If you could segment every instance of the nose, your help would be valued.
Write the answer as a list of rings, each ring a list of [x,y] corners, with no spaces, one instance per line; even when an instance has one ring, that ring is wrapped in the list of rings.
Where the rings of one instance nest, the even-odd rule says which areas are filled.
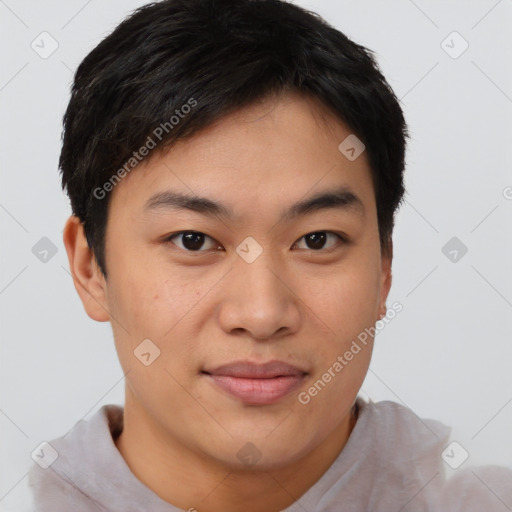
[[[225,288],[218,318],[222,328],[227,334],[250,337],[261,341],[281,338],[299,331],[301,319],[300,310],[301,301],[294,288],[297,288],[296,279],[281,266],[277,266],[265,252],[252,263],[248,263],[241,258],[236,260],[227,280],[222,284]]]

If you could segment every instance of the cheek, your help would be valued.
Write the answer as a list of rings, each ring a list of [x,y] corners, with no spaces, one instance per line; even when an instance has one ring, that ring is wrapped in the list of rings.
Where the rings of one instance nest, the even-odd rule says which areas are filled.
[[[331,334],[342,340],[352,336],[356,336],[362,330],[375,322],[375,313],[378,306],[380,291],[379,273],[375,266],[363,263],[344,267],[332,273],[330,277],[321,280],[322,286],[309,286],[304,289],[303,294],[305,302],[316,315],[328,327]]]
[[[194,350],[192,326],[188,319],[199,291],[193,287],[169,276],[158,275],[148,270],[126,265],[119,270],[117,279],[112,278],[109,306],[112,314],[119,322],[112,321],[112,325],[117,353],[123,370],[130,373],[129,381],[134,392],[150,404],[155,396],[165,395],[172,392],[179,394],[179,388],[171,375],[181,382],[185,382],[187,365],[183,363],[189,361]],[[147,367],[136,356],[141,353],[159,354]],[[151,340],[152,344],[147,345],[146,339]],[[140,346],[148,347],[141,352]]]
[[[127,255],[111,273],[108,298],[112,314],[123,320],[131,336],[161,337],[177,322],[179,318],[183,317],[200,295],[200,290],[193,286],[182,276],[170,273],[161,262],[152,262],[139,257],[131,257]]]
[[[319,339],[315,352],[316,360],[314,381],[321,380],[319,384],[320,388],[325,384],[327,389],[318,394],[317,406],[327,410],[342,397],[350,401],[357,393],[363,381],[370,363],[373,345],[370,328],[374,326],[379,294],[379,273],[376,264],[363,258],[355,265],[347,265],[334,274],[331,279],[323,280],[322,290],[314,293],[310,290],[308,295],[311,307],[324,324],[329,327],[328,334]]]
[[[125,370],[135,366],[138,370],[138,363],[133,357],[133,351],[144,339],[151,339],[161,351],[155,366],[162,366],[180,374],[184,371],[185,366],[182,362],[193,360],[197,347],[196,340],[205,320],[212,316],[204,314],[204,306],[207,302],[201,300],[213,286],[218,278],[209,276],[195,277],[186,272],[178,272],[174,268],[172,273],[161,264],[129,264],[128,257],[112,273],[109,285],[108,299],[110,312],[119,322],[112,321],[117,350]]]

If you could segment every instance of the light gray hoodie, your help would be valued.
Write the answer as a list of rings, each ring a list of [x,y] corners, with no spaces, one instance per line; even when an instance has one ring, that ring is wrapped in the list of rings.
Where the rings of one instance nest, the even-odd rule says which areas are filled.
[[[450,478],[446,477],[445,468],[458,465],[465,455],[460,445],[450,443],[450,429],[438,421],[418,418],[412,411],[397,403],[386,401],[376,403],[358,398],[359,415],[355,426],[344,449],[326,472],[302,497],[283,512],[456,512],[510,512],[512,508],[512,470],[499,466],[467,467],[467,461]],[[103,406],[89,421],[80,421],[67,435],[52,441],[41,449],[39,465],[34,463],[29,474],[36,512],[180,512],[178,508],[164,501],[135,477],[114,444],[114,439],[122,430],[123,408],[113,405]]]

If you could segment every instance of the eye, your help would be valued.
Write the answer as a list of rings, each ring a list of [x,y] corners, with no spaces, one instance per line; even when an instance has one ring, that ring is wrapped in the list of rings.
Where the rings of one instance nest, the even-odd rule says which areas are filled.
[[[173,234],[165,239],[166,242],[171,242],[180,248],[189,252],[203,252],[210,249],[220,248],[219,244],[214,239],[203,233],[195,231],[183,231]],[[206,241],[206,247],[204,246]]]
[[[306,247],[297,247],[300,249],[310,249],[316,251],[324,249],[329,249],[335,247],[337,242],[339,244],[345,243],[348,241],[343,237],[335,233],[327,231],[317,231],[305,235],[296,242],[295,245],[299,245],[300,241],[304,240]]]

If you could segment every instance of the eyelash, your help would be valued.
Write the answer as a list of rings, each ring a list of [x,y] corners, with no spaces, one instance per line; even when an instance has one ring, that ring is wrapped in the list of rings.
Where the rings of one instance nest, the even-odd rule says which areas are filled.
[[[329,235],[333,235],[338,238],[338,246],[347,244],[349,241],[344,235],[331,231],[326,230],[322,231],[320,230],[307,233],[298,239],[294,244],[295,245],[301,240],[308,236],[308,235],[320,233],[325,233]],[[173,243],[173,245],[177,245],[171,241],[176,237],[186,234],[193,234],[204,235],[204,237],[218,243],[215,239],[206,234],[202,232],[191,230],[187,230],[174,233],[165,238],[164,241],[165,242]],[[181,250],[188,253],[203,253],[209,251],[201,248],[201,249],[195,251],[180,247],[176,246]],[[305,249],[316,253],[325,252],[329,252],[330,250],[334,250],[336,246],[325,249],[323,248],[317,250],[307,248]]]

